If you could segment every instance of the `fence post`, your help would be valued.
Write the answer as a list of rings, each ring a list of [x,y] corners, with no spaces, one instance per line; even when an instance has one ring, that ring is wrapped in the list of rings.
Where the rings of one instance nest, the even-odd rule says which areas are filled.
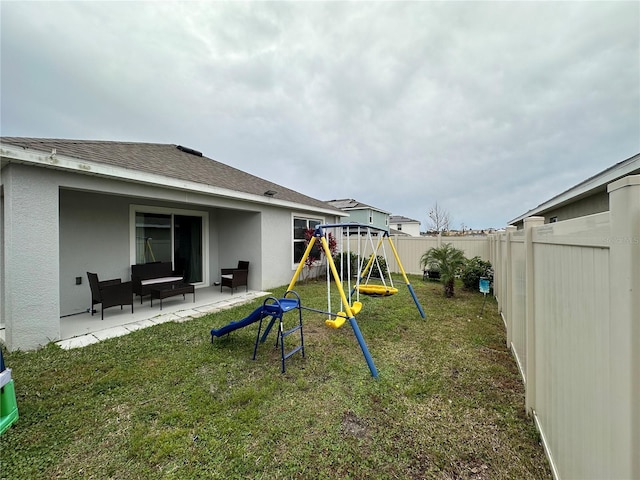
[[[517,232],[517,227],[513,226],[507,226],[505,236],[505,259],[503,272],[504,278],[503,291],[504,297],[502,305],[502,310],[504,321],[506,328],[506,340],[508,348],[511,349],[512,343],[513,326],[512,305],[513,301],[512,254],[512,241],[513,233]]]
[[[610,411],[611,478],[640,478],[640,394],[640,175],[631,175],[609,184],[608,188],[610,212],[609,264],[610,306]]]
[[[493,266],[494,270],[494,297],[496,298],[497,302],[498,313],[501,314],[502,310],[502,284],[503,280],[502,265],[503,262],[501,245],[502,241],[502,233],[498,233],[495,235],[494,260]]]
[[[531,414],[535,406],[536,383],[535,370],[536,363],[535,346],[535,320],[534,263],[533,236],[533,228],[544,224],[544,217],[535,216],[524,219],[525,237],[525,308],[526,342],[526,363],[523,367],[526,373],[525,392],[525,407],[527,412]]]

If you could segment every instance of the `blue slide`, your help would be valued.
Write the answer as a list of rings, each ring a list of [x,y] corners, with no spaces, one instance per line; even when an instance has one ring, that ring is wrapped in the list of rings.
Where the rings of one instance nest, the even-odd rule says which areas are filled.
[[[219,337],[241,328],[245,327],[258,321],[266,317],[273,315],[273,312],[270,312],[261,305],[245,318],[241,320],[232,322],[218,329],[211,329],[212,341],[214,336]]]

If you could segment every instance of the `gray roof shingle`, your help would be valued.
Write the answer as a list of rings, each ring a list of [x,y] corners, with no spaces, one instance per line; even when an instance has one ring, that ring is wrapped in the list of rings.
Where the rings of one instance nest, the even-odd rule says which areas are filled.
[[[212,186],[239,192],[263,196],[266,191],[273,190],[277,192],[275,198],[317,208],[333,210],[336,208],[326,202],[313,198],[204,156],[195,155],[179,149],[178,145],[149,143],[33,138],[20,137],[0,137],[0,143],[31,150],[48,153],[55,149],[57,154],[79,159],[168,177]]]

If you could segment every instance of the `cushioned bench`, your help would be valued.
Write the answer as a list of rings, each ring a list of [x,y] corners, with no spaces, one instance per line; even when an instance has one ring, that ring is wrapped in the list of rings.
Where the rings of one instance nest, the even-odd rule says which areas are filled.
[[[184,276],[174,271],[171,262],[155,262],[131,266],[131,275],[133,286],[133,292],[141,297],[141,304],[144,296],[151,294],[151,290],[156,289],[160,290],[169,288],[173,285],[184,283]]]

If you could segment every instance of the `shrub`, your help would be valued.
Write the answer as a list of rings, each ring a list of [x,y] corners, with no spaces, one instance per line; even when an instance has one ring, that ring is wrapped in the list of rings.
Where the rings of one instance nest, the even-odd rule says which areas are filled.
[[[347,277],[348,271],[347,269],[350,268],[351,275],[353,276],[357,275],[359,271],[358,258],[357,254],[352,252],[351,253],[343,252],[333,256],[333,259],[338,275],[342,275],[345,279]],[[348,261],[348,257],[350,257],[350,262]],[[344,268],[343,265],[343,258],[344,260]]]
[[[461,278],[465,288],[469,290],[477,290],[479,287],[479,282],[481,277],[488,278],[491,284],[493,281],[493,270],[490,262],[482,260],[479,256],[466,260],[466,261],[461,274]]]
[[[377,264],[374,259],[371,266],[371,278],[387,278],[389,274],[388,271],[388,267],[385,258],[379,255],[377,257]],[[378,267],[379,264],[379,269]]]
[[[385,258],[379,255],[377,257],[377,265],[375,259],[372,263],[371,268],[371,278],[388,278],[388,267]],[[333,258],[338,274],[347,277],[347,270],[348,267],[347,258],[348,253],[344,252],[341,254],[336,254]],[[352,276],[356,276],[359,272],[360,266],[358,262],[358,257],[356,253],[350,252],[350,267]],[[341,270],[343,258],[344,260],[344,270]],[[367,259],[362,267],[366,266]],[[369,276],[368,273],[364,276]]]

